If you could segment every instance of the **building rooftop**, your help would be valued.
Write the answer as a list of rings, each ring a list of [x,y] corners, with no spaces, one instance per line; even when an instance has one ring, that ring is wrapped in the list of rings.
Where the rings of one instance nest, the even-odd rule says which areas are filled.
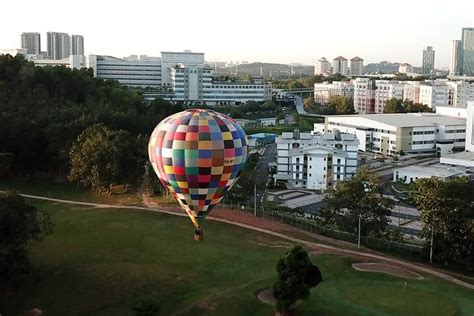
[[[444,125],[465,125],[466,123],[465,119],[455,117],[451,117],[434,113],[393,113],[389,114],[372,114],[328,116],[327,117],[329,121],[332,118],[345,120],[353,118],[362,118],[398,127],[412,127],[421,126]]]
[[[451,167],[444,165],[437,164],[437,165],[424,166],[420,166],[414,165],[401,168],[395,169],[395,171],[399,171],[407,173],[411,173],[428,177],[432,177],[447,178],[455,176],[460,176],[465,173],[465,169],[455,168],[457,167]]]
[[[363,61],[363,59],[357,56],[355,57],[354,57],[350,60],[353,61]]]
[[[347,61],[347,59],[346,58],[342,56],[337,56],[339,57],[334,58],[334,60],[343,60]]]

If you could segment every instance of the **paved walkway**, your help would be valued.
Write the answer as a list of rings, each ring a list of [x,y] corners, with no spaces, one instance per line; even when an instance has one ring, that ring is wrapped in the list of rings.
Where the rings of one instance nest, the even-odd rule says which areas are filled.
[[[327,251],[333,253],[338,253],[351,256],[388,262],[395,265],[409,269],[433,275],[462,287],[469,289],[474,290],[474,285],[458,279],[452,276],[424,265],[409,262],[394,258],[376,254],[353,250],[340,248],[334,246],[312,242],[296,238],[277,232],[266,229],[224,219],[208,216],[207,219],[221,222],[249,229],[281,238],[286,240],[305,245],[311,248],[315,248]],[[149,208],[151,207],[130,206],[94,203],[52,198],[26,194],[20,194],[24,197],[28,198],[76,205],[89,206],[101,208],[106,208],[127,209],[153,211],[178,216],[187,217],[187,215],[183,213],[179,213],[163,209],[164,208],[157,207]]]

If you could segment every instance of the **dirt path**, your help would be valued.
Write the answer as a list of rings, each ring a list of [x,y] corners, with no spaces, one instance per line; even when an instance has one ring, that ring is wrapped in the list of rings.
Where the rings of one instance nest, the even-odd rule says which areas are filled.
[[[213,212],[213,216],[208,216],[207,219],[221,222],[249,229],[284,239],[296,243],[303,244],[312,250],[340,254],[352,257],[382,261],[420,272],[430,274],[465,288],[474,290],[474,285],[456,278],[441,271],[436,270],[428,266],[409,262],[379,254],[369,253],[367,252],[341,248],[334,246],[304,240],[287,235],[286,233],[295,230],[303,233],[295,228],[291,229],[288,225],[273,222],[263,218],[253,218],[252,222],[248,223],[248,220],[244,214],[237,214],[240,212],[233,212],[238,215],[231,219],[219,217],[223,213],[217,209]],[[109,208],[139,210],[153,211],[178,216],[188,217],[187,215],[178,211],[176,207],[170,206],[164,207],[156,205],[152,207],[129,206],[94,203],[51,198],[26,194],[20,194],[24,197],[34,199],[77,205],[98,207],[99,208]],[[282,228],[281,232],[270,230],[275,228]],[[244,219],[243,222],[238,221],[239,218]]]

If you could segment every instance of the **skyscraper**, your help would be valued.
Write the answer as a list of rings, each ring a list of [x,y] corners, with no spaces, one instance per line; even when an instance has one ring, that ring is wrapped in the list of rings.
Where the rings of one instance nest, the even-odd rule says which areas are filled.
[[[69,34],[65,33],[51,32],[47,32],[47,52],[49,57],[56,60],[65,58],[70,56],[70,39]]]
[[[461,51],[462,49],[461,60],[462,65],[461,68],[461,73],[466,76],[474,76],[474,28],[462,28],[462,36]]]
[[[350,72],[351,76],[361,76],[363,73],[363,59],[357,56],[350,60]]]
[[[71,47],[70,54],[73,55],[84,55],[84,39],[82,35],[71,35]]]
[[[337,74],[338,73],[344,76],[347,76],[348,74],[347,63],[347,59],[341,56],[334,58],[333,61],[333,74]]]
[[[33,54],[37,55],[40,54],[41,50],[41,40],[40,33],[26,32],[25,32],[21,34],[21,48],[26,49],[27,49],[27,54]]]
[[[434,51],[432,46],[427,46],[425,50],[423,50],[422,67],[422,74],[432,74],[434,70],[435,56],[435,51]]]
[[[315,67],[315,75],[319,75],[323,74],[330,73],[331,64],[330,63],[325,57],[322,57],[316,62]]]
[[[450,70],[449,74],[452,75],[459,75],[461,72],[461,58],[462,50],[461,41],[459,40],[453,40],[452,42],[451,57]]]

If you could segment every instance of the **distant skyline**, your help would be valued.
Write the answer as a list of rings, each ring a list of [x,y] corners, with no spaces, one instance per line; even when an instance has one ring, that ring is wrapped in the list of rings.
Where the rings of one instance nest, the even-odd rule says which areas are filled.
[[[42,51],[46,51],[46,32],[51,31],[84,35],[85,54],[101,54],[122,57],[132,54],[159,56],[161,51],[180,51],[187,49],[197,52],[204,52],[207,61],[237,61],[311,64],[323,56],[330,61],[340,55],[349,59],[357,55],[364,59],[364,64],[386,60],[394,62],[406,62],[419,67],[422,62],[422,51],[427,46],[432,46],[436,52],[435,68],[448,68],[450,62],[451,40],[461,39],[461,28],[474,26],[474,1],[468,0],[452,1],[413,1],[403,0],[387,3],[372,0],[325,2],[306,0],[286,1],[278,0],[269,2],[244,0],[234,1],[187,0],[161,1],[106,2],[85,0],[78,5],[58,0],[46,0],[41,2],[26,0],[21,2],[9,1],[2,4],[0,48],[21,48],[20,36],[22,32],[41,32]]]

